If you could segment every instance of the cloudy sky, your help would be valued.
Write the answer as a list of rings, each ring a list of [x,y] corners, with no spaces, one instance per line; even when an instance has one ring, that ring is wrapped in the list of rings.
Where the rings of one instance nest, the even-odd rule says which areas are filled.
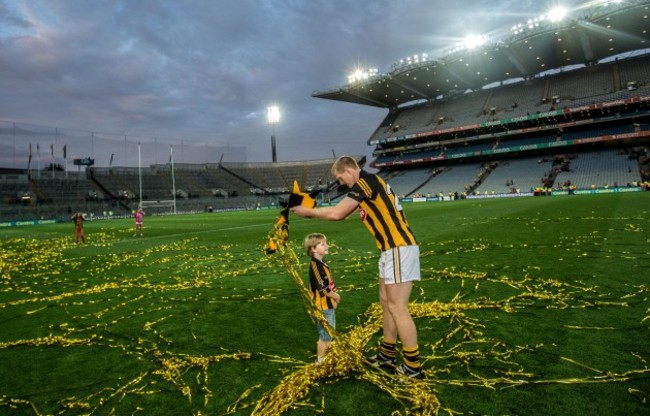
[[[166,0],[0,0],[0,131],[0,167],[25,167],[29,143],[39,144],[45,154],[53,144],[58,159],[63,145],[67,144],[68,158],[94,156],[98,166],[107,166],[110,153],[115,157],[114,165],[137,165],[137,143],[142,143],[144,164],[164,162],[173,144],[175,161],[195,163],[214,162],[225,152],[224,161],[271,162],[271,127],[267,121],[267,106],[278,105],[282,116],[276,128],[278,161],[319,159],[346,154],[372,154],[366,142],[385,115],[387,110],[310,97],[313,91],[341,87],[355,67],[376,68],[382,73],[389,73],[391,64],[413,54],[425,52],[434,57],[469,34],[496,33],[544,12],[551,4],[536,0],[398,0]],[[12,126],[42,133],[39,137],[23,137]],[[571,7],[581,2],[565,0],[564,4]]]

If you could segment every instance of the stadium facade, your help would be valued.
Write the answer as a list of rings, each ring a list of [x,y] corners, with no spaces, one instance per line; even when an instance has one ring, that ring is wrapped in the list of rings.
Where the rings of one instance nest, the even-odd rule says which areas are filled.
[[[650,1],[624,1],[620,2],[593,2],[562,21],[541,20],[515,27],[503,39],[488,41],[475,48],[455,48],[435,59],[424,55],[393,64],[389,74],[370,71],[338,88],[313,92],[314,97],[385,108],[389,111],[368,141],[374,148],[372,166],[382,171],[404,196],[467,196],[520,193],[547,193],[552,189],[570,191],[580,189],[635,187],[646,182],[650,176],[648,161],[650,81],[648,18]]]

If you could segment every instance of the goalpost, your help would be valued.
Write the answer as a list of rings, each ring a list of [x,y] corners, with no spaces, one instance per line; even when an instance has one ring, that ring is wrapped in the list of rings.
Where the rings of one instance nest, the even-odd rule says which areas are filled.
[[[141,156],[140,144],[138,142],[138,168],[139,190],[139,207],[144,210],[151,208],[153,208],[152,213],[165,213],[167,207],[170,214],[177,214],[176,205],[176,191],[174,173],[173,146],[170,145],[170,160],[172,179],[172,193],[173,199],[171,200],[143,201],[142,196],[143,195],[142,188]]]
[[[167,200],[149,201],[143,200],[141,203],[142,210],[146,213],[149,211],[153,213],[164,214],[175,214],[175,200]]]

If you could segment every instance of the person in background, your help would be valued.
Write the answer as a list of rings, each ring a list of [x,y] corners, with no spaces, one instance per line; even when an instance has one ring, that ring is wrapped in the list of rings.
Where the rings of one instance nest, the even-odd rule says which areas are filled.
[[[142,236],[143,234],[143,221],[145,214],[141,207],[138,207],[138,210],[134,212],[135,230],[134,237],[138,235]]]
[[[76,212],[71,218],[75,226],[74,236],[75,240],[75,243],[79,244],[80,241],[86,244],[86,238],[83,224],[85,220],[84,215],[80,212]]]

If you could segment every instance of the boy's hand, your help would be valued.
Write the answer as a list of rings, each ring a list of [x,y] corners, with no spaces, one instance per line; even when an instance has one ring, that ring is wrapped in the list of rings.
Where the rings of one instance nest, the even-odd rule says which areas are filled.
[[[341,299],[339,294],[331,291],[329,296],[333,301],[333,303],[334,309],[337,309]]]

